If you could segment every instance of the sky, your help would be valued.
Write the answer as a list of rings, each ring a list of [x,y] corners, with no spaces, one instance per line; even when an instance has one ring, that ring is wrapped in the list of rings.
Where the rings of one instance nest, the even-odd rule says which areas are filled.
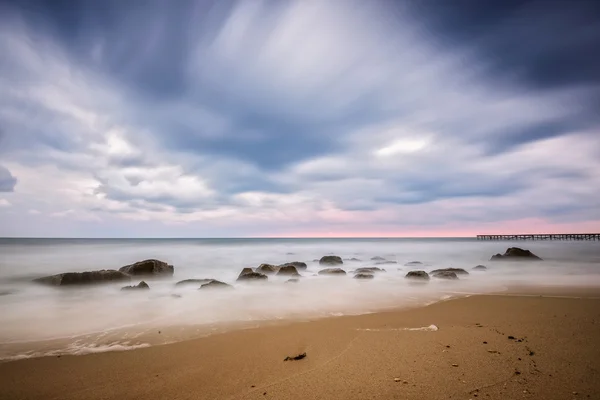
[[[67,237],[236,237],[459,236],[504,233],[600,232],[600,2],[595,0],[547,1],[430,0],[418,1],[240,1],[218,0],[142,1],[99,0],[0,1],[0,236]]]

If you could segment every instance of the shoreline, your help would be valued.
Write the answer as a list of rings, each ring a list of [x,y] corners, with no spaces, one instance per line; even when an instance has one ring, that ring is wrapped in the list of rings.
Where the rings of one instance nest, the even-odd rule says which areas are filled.
[[[309,321],[279,321],[249,329],[234,330],[189,340],[128,351],[107,352],[76,356],[42,357],[0,363],[0,398],[43,399],[132,398],[271,398],[449,398],[473,398],[473,393],[490,398],[572,398],[575,391],[583,397],[599,398],[600,344],[600,288],[577,288],[511,288],[508,292],[464,297],[441,301],[427,306],[359,315],[325,318]],[[283,358],[307,352],[306,359],[286,363]],[[438,331],[414,330],[431,325],[438,326]],[[489,386],[489,382],[498,382],[501,375],[506,381]]]

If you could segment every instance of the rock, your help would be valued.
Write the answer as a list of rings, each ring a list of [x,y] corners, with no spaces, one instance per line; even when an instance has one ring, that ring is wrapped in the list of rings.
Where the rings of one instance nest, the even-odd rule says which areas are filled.
[[[378,256],[374,256],[376,257],[373,257],[369,260],[374,261],[385,261],[386,259],[382,257]]]
[[[403,265],[406,266],[419,266],[423,265],[423,263],[419,261],[413,261],[409,262]]]
[[[60,286],[83,285],[105,283],[115,282],[130,281],[131,277],[127,274],[123,272],[114,270],[99,270],[101,271],[78,272],[73,272],[65,273],[34,279],[34,282],[54,286]]]
[[[439,269],[431,271],[432,276],[433,275],[443,272],[452,272],[456,274],[457,275],[469,275],[469,274],[466,270],[459,268],[445,268],[443,269]]]
[[[473,268],[473,270],[482,271],[488,270],[487,269],[487,267],[483,265],[477,265],[477,266]]]
[[[174,271],[174,267],[162,261],[154,259],[150,259],[138,262],[133,264],[124,266],[118,270],[133,276],[152,275],[173,275]]]
[[[370,274],[378,272],[386,272],[385,270],[377,267],[363,267],[356,269],[354,272],[355,274],[364,273]]]
[[[218,288],[225,289],[231,289],[234,287],[226,283],[217,280],[213,280],[205,284],[201,285],[200,289],[206,290],[207,289],[220,289]]]
[[[270,274],[275,273],[278,271],[278,267],[274,265],[268,264],[261,264],[256,270],[256,272],[264,274]]]
[[[122,287],[121,290],[141,290],[139,289],[145,290],[150,289],[149,285],[144,281],[141,281],[138,285],[128,286]]]
[[[359,273],[354,276],[354,279],[373,279],[374,277],[374,275],[366,273]]]
[[[359,262],[363,261],[357,258],[349,258],[351,259],[346,259],[346,261]]]
[[[284,265],[286,266],[282,266],[277,273],[277,275],[283,275],[300,276],[295,266],[291,265]]]
[[[237,278],[237,281],[251,281],[266,280],[268,279],[267,275],[261,273],[255,272],[252,272],[241,275]]]
[[[376,262],[376,265],[386,265],[397,264],[397,261],[379,261],[381,262]]]
[[[288,279],[285,283],[298,283],[300,280],[297,278],[290,278],[292,279]]]
[[[508,248],[504,254],[497,254],[491,257],[491,261],[503,260],[512,261],[521,261],[521,260],[525,261],[542,260],[542,259],[528,250],[525,250],[520,248],[512,247],[513,248]]]
[[[344,269],[336,268],[327,268],[322,270],[317,274],[322,275],[346,275],[346,271],[342,270]]]
[[[279,269],[280,268],[288,266],[293,266],[298,270],[303,270],[307,269],[307,264],[303,262],[293,261],[295,262],[284,263],[286,264],[279,265]]]
[[[459,279],[455,272],[449,271],[441,271],[434,273],[432,271],[432,276],[436,278],[443,279],[451,280],[455,280]]]
[[[319,264],[322,265],[339,265],[343,264],[343,260],[338,256],[331,256],[327,255],[329,256],[324,256],[319,260]]]
[[[192,284],[196,285],[200,285],[211,282],[214,279],[187,279],[178,282],[174,285],[177,286],[192,285]]]
[[[238,276],[238,278],[242,276],[243,275],[250,273],[252,273],[254,272],[252,268],[247,267],[243,268],[243,269]]]
[[[427,282],[430,278],[428,274],[424,271],[420,270],[414,270],[416,271],[411,271],[406,274],[405,278],[409,279],[420,280],[427,280]]]
[[[289,361],[300,360],[306,357],[308,355],[305,353],[303,353],[296,356],[291,357],[289,356],[284,359],[284,361]]]

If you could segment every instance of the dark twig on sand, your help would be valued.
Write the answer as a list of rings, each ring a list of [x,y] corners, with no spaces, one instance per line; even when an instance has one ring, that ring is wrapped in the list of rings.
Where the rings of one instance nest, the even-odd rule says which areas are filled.
[[[287,361],[300,360],[306,357],[306,353],[303,353],[296,356],[292,357],[289,356],[284,359],[284,361]]]

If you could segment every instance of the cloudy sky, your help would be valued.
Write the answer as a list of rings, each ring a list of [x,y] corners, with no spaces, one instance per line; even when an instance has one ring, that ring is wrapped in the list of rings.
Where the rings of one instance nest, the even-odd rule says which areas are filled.
[[[351,1],[132,1],[0,1],[0,236],[133,237],[425,236],[472,235],[479,233],[574,232],[600,231],[600,3],[596,1]]]

